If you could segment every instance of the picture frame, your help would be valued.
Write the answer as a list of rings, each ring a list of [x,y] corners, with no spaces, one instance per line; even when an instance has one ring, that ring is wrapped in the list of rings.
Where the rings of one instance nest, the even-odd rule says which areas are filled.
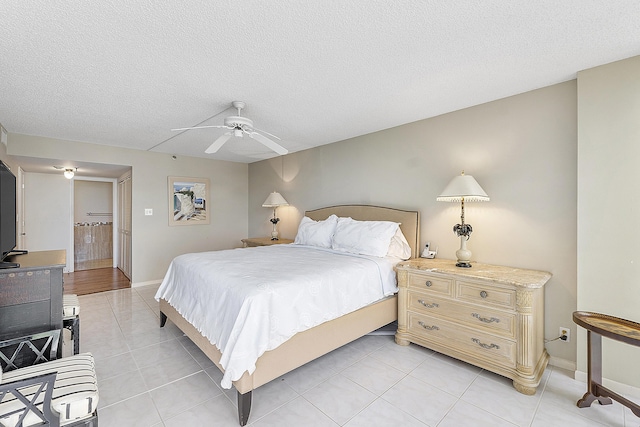
[[[210,187],[210,181],[206,178],[200,178],[173,176],[168,176],[169,226],[200,225],[210,224],[211,210],[209,195]]]

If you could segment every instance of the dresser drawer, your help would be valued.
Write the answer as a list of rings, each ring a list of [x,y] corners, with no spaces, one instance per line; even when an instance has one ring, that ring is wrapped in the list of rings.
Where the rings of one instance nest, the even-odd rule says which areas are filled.
[[[408,287],[414,289],[448,295],[452,295],[453,287],[453,280],[427,274],[415,273],[408,273]]]
[[[516,293],[515,290],[509,289],[498,288],[492,285],[484,285],[480,283],[457,281],[456,286],[456,298],[465,301],[486,305],[491,305],[502,308],[515,310]]]
[[[515,341],[480,332],[440,318],[409,312],[408,329],[410,333],[421,337],[456,349],[469,355],[474,358],[481,358],[493,362],[502,363],[515,368],[517,346]]]
[[[471,304],[460,303],[450,299],[438,297],[425,293],[409,290],[408,309],[418,313],[432,316],[445,317],[455,322],[462,322],[473,328],[480,328],[490,332],[494,332],[509,338],[515,338],[515,326],[516,318],[514,313],[509,313]]]

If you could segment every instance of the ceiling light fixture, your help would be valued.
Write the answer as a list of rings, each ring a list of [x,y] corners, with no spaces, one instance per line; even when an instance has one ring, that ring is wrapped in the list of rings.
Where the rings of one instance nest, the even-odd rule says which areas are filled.
[[[71,179],[74,177],[75,173],[73,169],[71,168],[66,168],[64,172],[64,177],[70,180]],[[77,171],[77,168],[74,169]]]

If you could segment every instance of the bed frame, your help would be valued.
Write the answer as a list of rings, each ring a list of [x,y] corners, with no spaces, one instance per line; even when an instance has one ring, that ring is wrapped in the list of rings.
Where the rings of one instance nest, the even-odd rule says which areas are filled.
[[[233,383],[237,391],[237,401],[239,422],[242,427],[248,422],[251,405],[252,390],[309,362],[392,322],[397,320],[397,296],[393,295],[356,311],[319,325],[311,329],[298,333],[275,349],[265,352],[257,361],[255,370],[252,375],[247,372],[238,380]],[[304,214],[313,220],[323,220],[334,214],[340,217],[351,217],[357,220],[382,220],[398,222],[411,248],[412,257],[416,257],[419,245],[419,213],[415,211],[408,211],[389,208],[361,205],[342,205],[308,211]],[[186,321],[166,300],[160,299],[160,326],[163,327],[168,318],[192,340],[213,362],[220,370],[224,371],[220,364],[221,354],[218,348]]]

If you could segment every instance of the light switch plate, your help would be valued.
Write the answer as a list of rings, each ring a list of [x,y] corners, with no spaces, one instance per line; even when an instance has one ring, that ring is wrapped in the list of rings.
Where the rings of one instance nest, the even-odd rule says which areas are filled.
[[[146,216],[150,216],[153,215],[153,209],[145,208],[145,214]]]

